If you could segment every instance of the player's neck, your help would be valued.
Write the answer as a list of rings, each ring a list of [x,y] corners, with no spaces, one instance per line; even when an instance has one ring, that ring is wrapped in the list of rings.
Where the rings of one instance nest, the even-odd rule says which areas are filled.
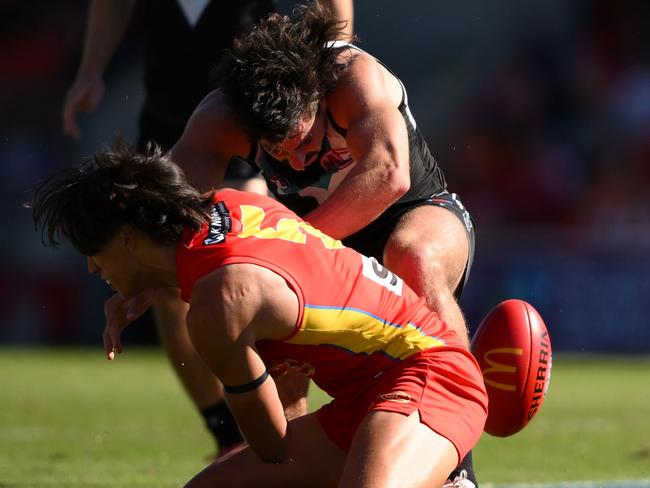
[[[169,245],[158,245],[152,244],[144,246],[140,253],[139,258],[141,262],[144,276],[147,282],[153,287],[178,287],[178,283],[176,273],[176,255],[177,247],[175,244]]]

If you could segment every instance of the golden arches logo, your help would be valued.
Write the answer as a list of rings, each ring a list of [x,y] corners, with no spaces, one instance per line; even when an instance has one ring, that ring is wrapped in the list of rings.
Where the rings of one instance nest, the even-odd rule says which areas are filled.
[[[495,348],[488,351],[483,355],[483,359],[489,366],[482,371],[485,383],[495,388],[507,391],[516,391],[516,385],[513,384],[501,383],[488,379],[486,375],[493,373],[511,373],[516,374],[517,370],[516,366],[501,363],[490,359],[490,356],[496,354],[510,354],[520,356],[523,354],[523,349],[519,348],[510,348],[504,347],[502,348]]]

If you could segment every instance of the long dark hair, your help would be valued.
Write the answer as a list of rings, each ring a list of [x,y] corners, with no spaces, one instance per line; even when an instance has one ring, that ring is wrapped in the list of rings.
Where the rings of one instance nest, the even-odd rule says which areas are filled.
[[[147,234],[154,241],[161,244],[178,243],[185,228],[196,230],[209,219],[207,209],[211,200],[203,196],[187,182],[182,171],[159,147],[150,145],[142,155],[134,151],[119,137],[114,142],[112,147],[91,156],[78,167],[64,169],[52,175],[34,191],[32,200],[26,205],[32,208],[35,229],[40,229],[43,244],[55,247],[63,240],[68,240],[82,255],[95,256],[113,237],[123,224],[130,224]]]
[[[337,20],[325,6],[317,2],[295,6],[290,17],[277,14],[272,14],[255,26],[251,32],[235,40],[232,49],[227,52],[213,74],[220,90],[224,93],[233,115],[253,140],[264,138],[274,141],[283,140],[299,121],[314,110],[319,100],[335,87],[347,67],[337,55],[348,46],[333,47],[330,43],[339,38],[347,22]]]

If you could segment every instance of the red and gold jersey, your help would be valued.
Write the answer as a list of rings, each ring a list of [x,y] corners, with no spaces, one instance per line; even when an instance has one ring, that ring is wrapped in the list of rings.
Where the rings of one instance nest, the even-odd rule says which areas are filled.
[[[264,196],[227,189],[215,192],[210,221],[197,233],[187,233],[180,244],[177,256],[177,273],[183,299],[190,302],[192,286],[201,277],[222,266],[237,263],[250,263],[265,267],[281,275],[298,296],[299,310],[294,333],[283,341],[261,341],[257,343],[258,350],[272,373],[281,373],[284,368],[296,368],[311,377],[324,390],[333,397],[353,393],[359,388],[356,378],[367,382],[367,377],[379,377],[387,368],[416,354],[441,349],[462,350],[462,342],[400,278],[374,260],[360,254],[314,228],[278,202]]]

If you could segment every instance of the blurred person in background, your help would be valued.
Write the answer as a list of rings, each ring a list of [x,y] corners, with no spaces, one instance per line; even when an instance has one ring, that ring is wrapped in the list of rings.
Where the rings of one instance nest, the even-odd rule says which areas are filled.
[[[276,8],[275,0],[242,0],[223,2],[204,0],[144,0],[142,5],[145,36],[144,73],[145,101],[140,115],[137,147],[144,149],[148,143],[155,142],[167,151],[180,137],[187,120],[198,103],[211,89],[209,73],[236,36],[250,30],[255,23]],[[81,133],[77,120],[78,113],[94,111],[101,102],[104,92],[103,74],[124,36],[136,6],[136,0],[92,0],[89,5],[83,53],[77,76],[67,93],[62,110],[62,125],[64,133],[79,140]],[[174,301],[162,300],[154,307],[155,320],[161,341],[170,361],[191,399],[202,415],[222,453],[240,443],[241,435],[226,405],[217,379],[198,357],[188,338],[183,315],[184,306]],[[251,167],[240,160],[235,160],[228,167],[225,177],[227,185],[261,193],[267,193],[265,182],[252,171]],[[346,22],[345,35],[352,34],[353,0],[327,0],[327,4],[338,18]]]

